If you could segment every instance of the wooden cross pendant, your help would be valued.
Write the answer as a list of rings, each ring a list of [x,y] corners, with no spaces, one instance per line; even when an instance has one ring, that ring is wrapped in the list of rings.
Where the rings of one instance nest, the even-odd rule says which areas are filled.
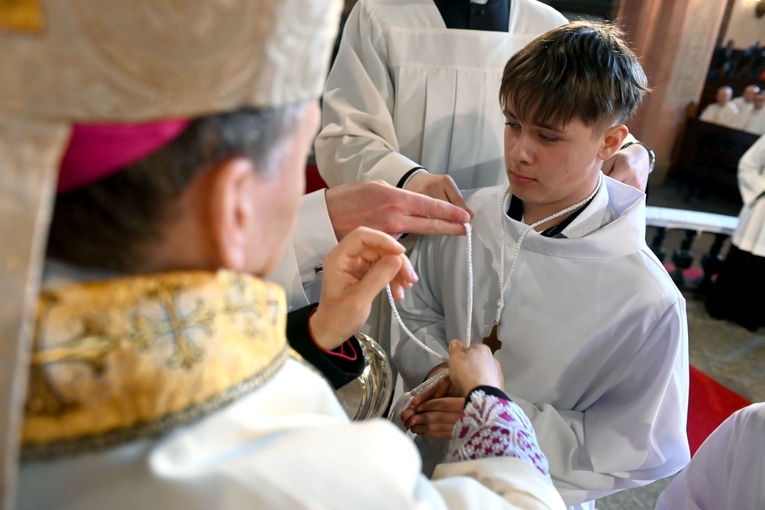
[[[502,347],[502,342],[498,338],[498,330],[499,324],[495,324],[493,327],[489,336],[483,339],[483,344],[487,345],[490,349],[493,354]]]

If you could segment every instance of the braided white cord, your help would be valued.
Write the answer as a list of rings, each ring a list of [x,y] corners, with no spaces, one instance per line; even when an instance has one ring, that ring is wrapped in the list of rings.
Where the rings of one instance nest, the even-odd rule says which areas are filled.
[[[394,315],[401,328],[407,336],[427,352],[440,359],[446,359],[445,356],[435,351],[426,345],[411,332],[404,324],[396,307],[392,292],[390,288],[390,284],[386,284],[386,291],[393,315]]]
[[[468,314],[466,338],[466,347],[470,346],[471,329],[470,325],[472,321],[473,281],[472,252],[472,226],[468,223],[464,224],[466,232],[467,242],[468,274],[468,299],[467,304],[468,310]],[[440,359],[446,359],[446,356],[438,353],[426,345],[411,332],[404,324],[397,309],[389,284],[386,284],[386,291],[391,309],[393,314],[404,333],[427,352]]]
[[[467,252],[468,274],[467,318],[466,324],[465,343],[466,348],[469,348],[471,343],[471,330],[473,302],[473,283],[474,285],[473,274],[472,247],[472,224],[464,223],[467,239]]]
[[[527,226],[520,235],[516,244],[511,265],[506,278],[504,276],[504,232],[505,228],[504,215],[504,205],[505,199],[510,192],[509,188],[506,190],[500,203],[501,210],[500,223],[500,265],[499,270],[500,282],[502,282],[499,301],[495,318],[495,325],[499,324],[502,311],[505,305],[505,294],[509,288],[512,275],[520,252],[521,246],[527,235],[530,232],[538,226],[575,210],[589,202],[598,192],[603,181],[603,175],[601,172],[596,188],[587,198],[556,213]]]
[[[408,407],[414,397],[429,390],[442,380],[448,376],[450,372],[448,368],[438,373],[410,391],[401,395],[389,413],[388,417],[401,428],[405,428],[400,418],[401,413]],[[470,347],[473,300],[473,276],[472,253],[472,226],[466,222],[465,226],[467,241],[468,275],[468,289],[466,339],[466,347]],[[396,307],[389,284],[387,284],[386,291],[392,312],[401,328],[407,336],[428,352],[440,359],[446,359],[446,357],[431,349],[415,336],[404,324]]]

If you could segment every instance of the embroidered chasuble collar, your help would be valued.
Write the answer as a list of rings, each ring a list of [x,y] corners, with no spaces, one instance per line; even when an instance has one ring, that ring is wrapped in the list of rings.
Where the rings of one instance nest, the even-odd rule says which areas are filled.
[[[510,0],[488,0],[484,3],[477,3],[466,0],[433,0],[439,11],[448,29],[460,29],[490,31],[507,32],[509,23]]]
[[[41,293],[38,303],[23,428],[23,460],[101,449],[132,440],[151,437],[169,429],[199,419],[259,387],[275,373],[290,354],[285,335],[285,297],[281,287],[243,274],[224,272],[184,272],[126,278],[64,286]]]

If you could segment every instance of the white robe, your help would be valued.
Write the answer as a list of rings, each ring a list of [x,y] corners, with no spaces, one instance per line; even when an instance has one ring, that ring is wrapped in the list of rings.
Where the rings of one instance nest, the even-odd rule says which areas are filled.
[[[713,103],[707,106],[702,112],[699,119],[706,122],[714,123],[733,128],[737,128],[739,121],[739,111],[737,106],[731,102],[729,102],[722,106],[717,103]]]
[[[318,508],[349,509],[463,509],[476,508],[531,509],[564,508],[557,492],[531,464],[517,458],[496,458],[440,465],[432,482],[420,474],[420,458],[410,439],[384,420],[351,424],[324,379],[295,360],[288,360],[270,381],[248,396],[194,424],[180,428],[159,439],[136,442],[99,453],[84,454],[53,461],[29,463],[21,466],[17,506],[19,510],[157,509],[287,509]]]
[[[550,239],[531,231],[522,245],[503,310],[499,336],[505,345],[495,354],[503,368],[507,393],[529,416],[550,464],[551,477],[568,505],[575,505],[674,474],[689,461],[686,427],[688,392],[687,322],[684,299],[660,262],[645,244],[645,196],[635,189],[607,178],[606,185],[565,231],[569,239]],[[419,238],[412,259],[420,278],[399,309],[406,325],[421,340],[438,352],[447,353],[447,340],[465,337],[467,290],[466,237],[439,237]],[[505,186],[475,190],[464,195],[473,213],[474,302],[472,320],[472,342],[479,342],[491,332],[500,290],[498,273],[500,205]],[[442,361],[405,338],[397,347],[393,359],[409,388],[422,382],[430,369]],[[504,215],[505,235],[505,272],[509,271],[516,241],[525,225]]]
[[[765,134],[765,107],[758,109],[750,108],[740,114],[739,129],[759,135]]]
[[[322,265],[325,255],[338,244],[329,215],[324,190],[319,190],[302,197],[295,228],[292,234],[292,242],[288,244],[277,268],[268,276],[268,280],[279,284],[286,290],[288,312],[319,301],[321,286],[321,273],[316,270]]]
[[[323,98],[323,128],[314,144],[317,163],[323,179],[331,186],[346,182],[381,179],[395,186],[410,169],[423,165],[430,173],[450,175],[460,189],[497,185],[504,181],[503,146],[504,119],[499,106],[498,93],[503,69],[508,59],[534,38],[567,21],[559,12],[534,0],[513,0],[511,4],[508,33],[447,28],[433,0],[360,0],[354,7],[346,23],[337,57],[329,74]]]
[[[734,233],[732,241],[734,245],[740,249],[761,257],[765,257],[765,199],[757,199],[765,190],[765,134],[755,142],[740,159],[738,169],[738,185],[744,205],[740,211],[738,227]]]
[[[696,453],[688,466],[681,471],[661,494],[656,505],[656,510],[718,510],[725,509],[748,510],[761,510],[765,504],[765,484],[762,477],[765,469],[765,403],[757,403],[738,411],[721,424],[705,441]]]
[[[738,109],[740,113],[743,113],[754,106],[752,102],[747,102],[743,96],[738,96],[740,97],[733,98],[731,101]]]

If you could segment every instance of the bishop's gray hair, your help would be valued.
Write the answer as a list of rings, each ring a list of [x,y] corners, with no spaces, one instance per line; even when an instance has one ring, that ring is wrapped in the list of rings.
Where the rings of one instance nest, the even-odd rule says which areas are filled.
[[[277,176],[291,139],[307,103],[302,103],[273,109],[246,109],[196,118],[178,138],[158,151],[114,174],[88,186],[57,196],[48,239],[48,255],[76,265],[128,272],[142,265],[146,246],[160,238],[163,225],[177,199],[197,175],[235,157],[245,157],[251,160],[256,171],[268,178]]]

